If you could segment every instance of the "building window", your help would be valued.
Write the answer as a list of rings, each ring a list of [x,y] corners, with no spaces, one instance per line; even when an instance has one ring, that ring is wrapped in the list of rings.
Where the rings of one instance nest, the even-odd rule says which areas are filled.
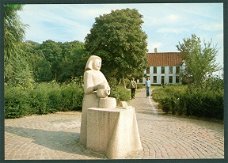
[[[150,68],[149,66],[146,70],[146,73],[149,74],[150,74]]]
[[[157,76],[153,76],[153,83],[157,83]]]
[[[171,76],[169,76],[169,83],[173,83],[173,77]]]
[[[179,76],[176,76],[176,83],[179,83],[180,81]]]
[[[153,69],[153,73],[156,74],[157,74],[157,67],[154,67]]]
[[[163,76],[161,76],[161,84],[164,84],[165,82],[165,77]]]
[[[161,73],[164,74],[165,72],[165,67],[161,67]]]
[[[180,72],[180,66],[177,66],[176,69],[176,74],[179,74]]]
[[[173,67],[170,66],[169,69],[169,74],[173,74]]]

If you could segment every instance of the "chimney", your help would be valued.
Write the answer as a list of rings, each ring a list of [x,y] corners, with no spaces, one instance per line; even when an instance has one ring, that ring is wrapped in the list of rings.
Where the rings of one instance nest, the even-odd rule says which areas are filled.
[[[157,48],[154,48],[154,53],[157,53]]]

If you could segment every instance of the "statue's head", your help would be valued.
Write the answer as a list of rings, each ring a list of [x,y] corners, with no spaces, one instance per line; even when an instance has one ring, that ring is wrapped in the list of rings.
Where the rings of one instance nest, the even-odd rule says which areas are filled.
[[[88,60],[86,64],[85,71],[88,70],[100,70],[101,66],[101,63],[102,61],[100,57],[95,55],[91,55]]]

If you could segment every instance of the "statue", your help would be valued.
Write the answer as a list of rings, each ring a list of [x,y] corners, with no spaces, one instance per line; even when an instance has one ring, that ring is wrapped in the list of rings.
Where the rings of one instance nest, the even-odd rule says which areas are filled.
[[[100,57],[93,55],[91,56],[90,56],[87,62],[85,67],[84,78],[84,96],[82,106],[82,115],[80,137],[80,143],[86,146],[87,132],[87,109],[93,107],[99,107],[99,99],[107,97],[110,93],[110,87],[104,75],[100,70],[102,61]]]
[[[131,106],[128,106],[127,102],[123,101],[120,101],[118,107],[117,104],[116,99],[112,97],[108,97],[110,94],[110,87],[104,75],[100,70],[101,66],[101,58],[97,56],[91,55],[88,60],[85,67],[84,78],[84,96],[82,104],[82,109],[80,139],[80,143],[86,147],[93,150],[97,152],[105,153],[108,158],[122,158],[137,151],[142,150],[142,147],[139,134],[135,113],[135,108]]]

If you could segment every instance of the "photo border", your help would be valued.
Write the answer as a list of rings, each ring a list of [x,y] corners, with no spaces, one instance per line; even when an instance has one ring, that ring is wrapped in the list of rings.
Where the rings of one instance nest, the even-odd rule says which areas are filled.
[[[0,118],[0,162],[5,162],[4,158],[5,153],[4,146],[4,44],[3,40],[4,36],[3,31],[4,33],[4,20],[3,18],[4,14],[4,10],[3,5],[8,3],[21,4],[113,4],[118,3],[116,4],[127,3],[223,3],[223,13],[224,11],[223,17],[224,43],[224,50],[223,54],[224,60],[224,85],[225,83],[224,92],[224,149],[224,159],[163,159],[165,160],[157,159],[145,159],[131,160],[127,159],[121,160],[108,160],[106,161],[123,162],[130,162],[145,163],[150,161],[157,162],[171,162],[169,163],[176,162],[198,162],[202,163],[203,162],[207,163],[216,162],[224,162],[224,163],[228,161],[227,157],[228,157],[227,147],[227,141],[228,109],[228,91],[227,93],[228,87],[228,72],[228,67],[227,62],[228,64],[228,35],[227,31],[228,27],[228,4],[227,0],[140,0],[84,0],[0,0],[0,16],[1,20],[0,27],[0,72]],[[85,160],[57,160],[52,161],[59,161],[63,162],[74,161],[84,162]],[[99,162],[104,160],[93,160],[91,161]],[[44,160],[37,160],[42,163]],[[52,160],[46,160],[45,161],[49,162]],[[92,160],[86,160],[87,162]]]

